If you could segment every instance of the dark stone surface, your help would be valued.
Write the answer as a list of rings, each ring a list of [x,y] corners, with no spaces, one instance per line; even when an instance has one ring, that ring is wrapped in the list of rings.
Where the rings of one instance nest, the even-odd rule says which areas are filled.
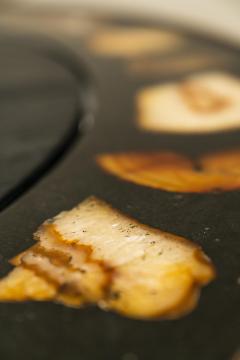
[[[8,259],[33,244],[32,234],[41,222],[63,210],[71,208],[88,196],[93,194],[107,201],[119,209],[145,223],[188,238],[201,245],[216,266],[218,274],[217,279],[203,290],[199,305],[192,313],[179,320],[169,321],[135,321],[110,313],[106,313],[93,307],[77,310],[50,303],[0,304],[0,358],[8,360],[12,359],[105,360],[122,360],[125,353],[134,353],[139,360],[230,360],[239,346],[240,334],[239,306],[240,302],[240,287],[237,281],[240,274],[240,222],[240,191],[222,193],[196,194],[179,194],[156,190],[122,181],[101,171],[95,163],[95,155],[103,151],[154,149],[173,149],[193,156],[200,153],[218,149],[240,146],[239,131],[199,136],[155,135],[139,132],[134,125],[134,106],[133,97],[136,89],[145,84],[145,80],[133,78],[127,73],[125,61],[114,61],[110,59],[96,58],[94,62],[98,77],[99,110],[96,119],[96,124],[91,132],[79,141],[64,160],[18,200],[0,214],[0,234],[1,276],[9,271]],[[190,46],[183,51],[190,51],[197,47],[210,55],[218,51],[219,56],[230,54],[232,58],[220,67],[235,72],[239,72],[239,53],[228,46],[191,34]],[[161,80],[156,73],[156,78],[147,80],[148,84]],[[166,74],[164,79],[172,79],[172,74]]]

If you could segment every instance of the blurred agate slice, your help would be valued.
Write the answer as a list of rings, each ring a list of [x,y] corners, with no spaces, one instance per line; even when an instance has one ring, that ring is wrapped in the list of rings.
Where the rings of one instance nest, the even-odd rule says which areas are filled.
[[[168,31],[155,29],[130,27],[115,27],[113,26],[104,28],[95,34],[89,39],[88,46],[91,50],[99,55],[105,56],[129,58],[157,52],[163,53],[171,51],[182,46],[185,40],[180,36],[174,33]]]
[[[139,91],[136,97],[137,111],[137,123],[139,127],[146,131],[159,132],[189,133],[201,133],[214,132],[232,129],[240,127],[240,83],[239,79],[229,74],[222,72],[207,72],[188,77],[178,82],[164,83],[156,86],[148,87]]]
[[[144,78],[149,78],[156,79],[156,76],[165,76],[168,74],[171,76],[202,70],[203,72],[206,68],[219,66],[223,67],[228,62],[234,59],[228,54],[222,54],[220,57],[219,54],[202,52],[203,51],[193,51],[185,53],[179,52],[178,54],[174,54],[174,56],[160,57],[151,57],[133,59],[127,63],[127,67],[128,73],[135,77]]]
[[[124,180],[132,182],[136,184],[163,190],[176,192],[199,193],[218,191],[227,191],[240,189],[240,150],[236,149],[222,152],[210,153],[195,159],[191,159],[186,156],[172,152],[163,151],[149,152],[132,152],[108,154],[102,154],[97,157],[98,164],[106,171]]]

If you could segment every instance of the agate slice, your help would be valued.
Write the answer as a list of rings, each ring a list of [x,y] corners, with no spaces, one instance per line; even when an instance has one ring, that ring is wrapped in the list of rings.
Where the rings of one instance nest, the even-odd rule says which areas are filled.
[[[138,77],[155,79],[160,76],[166,76],[168,73],[172,75],[178,75],[190,72],[203,71],[208,67],[215,67],[224,66],[227,61],[231,60],[231,56],[221,56],[220,58],[218,54],[208,54],[197,51],[192,53],[182,53],[180,52],[170,57],[153,57],[139,58],[130,60],[127,65],[128,73],[134,76]]]
[[[191,311],[197,304],[201,287],[213,280],[215,273],[213,266],[210,261],[199,247],[190,241],[172,234],[145,225],[123,214],[98,198],[90,197],[71,210],[61,213],[50,221],[46,221],[35,234],[36,244],[14,258],[12,262],[15,267],[7,276],[0,281],[0,301],[49,300],[62,303],[69,306],[81,307],[85,304],[95,304],[105,310],[111,310],[126,316],[139,319],[160,318],[177,318]]]
[[[125,28],[127,27],[106,27],[106,29],[101,30],[90,38],[88,42],[88,46],[90,50],[100,55],[105,56],[125,58],[130,58],[151,53],[163,53],[175,50],[184,45],[184,39],[180,36],[174,33],[168,31],[133,27]]]
[[[232,129],[240,127],[240,83],[239,79],[229,74],[221,72],[217,73],[213,72],[207,72],[186,78],[179,82],[164,83],[159,85],[145,88],[139,91],[136,97],[137,113],[137,123],[139,127],[145,130],[155,132],[194,133],[201,133],[214,132]]]
[[[106,171],[122,179],[136,184],[158,189],[176,192],[195,193],[199,193],[240,189],[240,150],[234,150],[216,153],[211,153],[195,159],[191,159],[186,156],[171,152],[162,151],[156,152],[132,152],[126,153],[104,154],[97,156],[97,163]]]

